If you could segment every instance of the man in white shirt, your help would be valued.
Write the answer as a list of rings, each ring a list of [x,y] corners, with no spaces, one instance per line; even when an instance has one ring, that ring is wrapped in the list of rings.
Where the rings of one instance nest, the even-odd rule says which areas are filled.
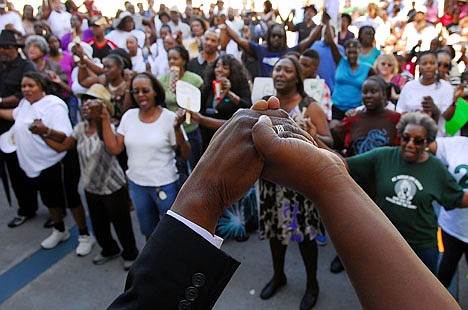
[[[180,12],[177,7],[178,6],[173,6],[170,10],[170,15],[171,19],[168,23],[169,27],[170,26],[173,33],[176,33],[181,30],[183,39],[187,39],[189,36],[191,31],[190,26],[184,23],[180,20]]]
[[[4,29],[12,30],[16,33],[20,34],[23,36],[25,35],[25,31],[22,23],[21,18],[16,12],[7,12],[6,9],[7,7],[6,0],[0,0],[0,31]]]
[[[42,19],[46,20],[50,27],[53,33],[59,38],[64,37],[62,36],[71,31],[71,14],[64,9],[63,5],[60,0],[48,0],[49,5],[43,7]]]
[[[431,40],[437,37],[437,31],[434,26],[430,23],[426,21],[426,8],[423,6],[419,6],[421,7],[416,8],[416,13],[412,22],[407,24],[403,32],[401,39],[406,41],[406,46],[405,50],[409,51],[418,44],[418,41],[421,41],[420,51],[425,51],[430,49],[430,44]]]

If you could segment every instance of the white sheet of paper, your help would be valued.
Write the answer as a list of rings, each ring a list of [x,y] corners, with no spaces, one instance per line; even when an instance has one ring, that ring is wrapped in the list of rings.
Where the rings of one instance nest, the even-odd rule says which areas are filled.
[[[176,99],[177,103],[180,107],[189,111],[195,112],[199,112],[201,107],[201,94],[200,90],[191,84],[180,80],[176,82]]]
[[[254,103],[259,100],[268,95],[275,95],[276,93],[275,89],[274,88],[273,80],[272,78],[264,77],[256,77],[253,84],[252,93],[251,95],[252,103]]]

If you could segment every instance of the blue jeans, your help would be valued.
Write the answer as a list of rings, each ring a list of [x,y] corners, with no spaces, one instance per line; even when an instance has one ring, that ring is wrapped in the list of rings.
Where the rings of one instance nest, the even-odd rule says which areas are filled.
[[[135,207],[140,226],[140,231],[145,237],[149,237],[157,225],[160,219],[160,216],[164,215],[171,207],[177,195],[177,181],[169,184],[157,187],[153,186],[141,186],[132,182],[129,178],[128,183],[130,197]],[[164,192],[166,197],[162,197],[161,191]]]
[[[437,274],[437,265],[438,261],[439,253],[437,246],[434,247],[422,249],[418,248],[413,248],[413,249],[416,254],[431,272],[435,275]]]
[[[191,170],[193,170],[200,159],[202,155],[203,151],[203,146],[201,133],[199,128],[196,129],[196,130],[190,133],[187,133],[187,137],[188,137],[192,152],[190,157],[189,160]]]
[[[67,105],[69,109],[69,116],[73,126],[75,126],[81,120],[80,107],[80,103],[77,97],[73,96],[71,96],[67,98]]]

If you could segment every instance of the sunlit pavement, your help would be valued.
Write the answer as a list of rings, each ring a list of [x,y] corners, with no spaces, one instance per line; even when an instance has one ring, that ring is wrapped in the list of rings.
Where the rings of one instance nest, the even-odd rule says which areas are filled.
[[[123,269],[121,259],[116,259],[100,266],[92,265],[92,258],[99,253],[99,247],[95,246],[91,254],[85,257],[78,257],[73,253],[77,243],[76,228],[72,229],[72,237],[53,250],[40,250],[40,242],[50,234],[51,230],[41,227],[47,217],[47,209],[41,205],[37,216],[19,227],[12,229],[7,227],[7,223],[16,215],[16,206],[8,207],[3,190],[0,190],[0,282],[0,309],[13,309],[17,310],[28,309],[104,309],[123,289],[126,273]],[[305,272],[297,244],[291,244],[287,251],[285,269],[288,280],[288,285],[280,289],[274,297],[265,301],[259,298],[260,291],[272,276],[271,258],[267,241],[259,240],[258,235],[253,233],[247,242],[225,241],[223,249],[242,263],[217,303],[214,309],[298,309],[305,287]],[[338,274],[329,273],[329,265],[335,254],[332,244],[319,248],[318,280],[320,285],[320,294],[315,309],[361,309],[359,303],[345,272]],[[465,277],[467,270],[465,260],[461,261],[459,303],[466,308],[468,304],[468,281]],[[143,248],[144,240],[138,230],[135,214],[133,216],[134,229],[139,249]],[[72,217],[70,213],[65,219],[68,229],[73,227]]]

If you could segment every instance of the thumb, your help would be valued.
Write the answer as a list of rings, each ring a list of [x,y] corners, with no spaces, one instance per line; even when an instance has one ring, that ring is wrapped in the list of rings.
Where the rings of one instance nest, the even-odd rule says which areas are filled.
[[[273,129],[273,125],[271,119],[265,115],[261,115],[252,130],[252,138],[255,146],[262,158],[269,158],[274,150],[273,146],[278,145],[279,139],[276,133]]]

